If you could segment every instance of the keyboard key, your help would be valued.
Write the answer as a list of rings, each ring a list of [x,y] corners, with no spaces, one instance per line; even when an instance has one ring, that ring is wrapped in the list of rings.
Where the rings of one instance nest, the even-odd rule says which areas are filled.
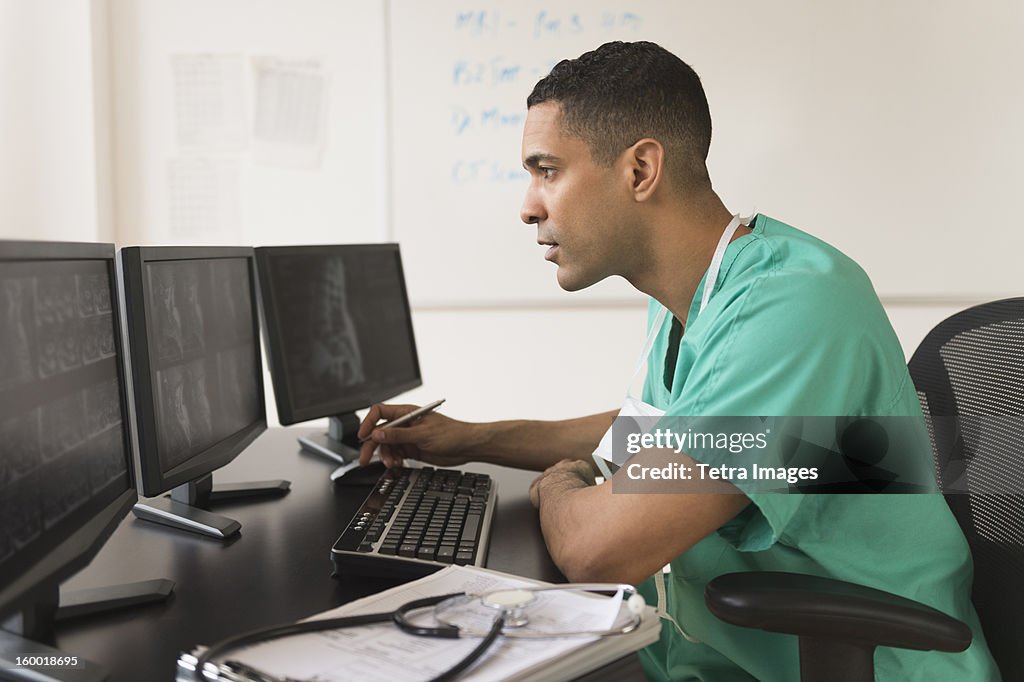
[[[415,557],[417,548],[415,544],[406,543],[399,546],[398,551],[398,556],[411,557]]]
[[[470,551],[461,551],[461,550],[455,553],[455,563],[460,565],[464,565],[472,562],[474,554]]]
[[[476,538],[481,522],[482,516],[470,514],[467,518],[461,534],[461,540],[464,542],[474,542]]]

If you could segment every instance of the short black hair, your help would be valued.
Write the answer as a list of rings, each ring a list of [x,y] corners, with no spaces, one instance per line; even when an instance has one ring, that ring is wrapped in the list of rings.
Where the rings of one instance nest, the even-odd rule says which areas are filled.
[[[666,149],[668,166],[682,187],[708,183],[706,163],[711,137],[711,120],[707,100],[699,78],[693,69],[672,53],[651,41],[627,42],[616,41],[607,43],[574,59],[564,60],[555,65],[549,74],[537,83],[527,100],[527,108],[550,101],[561,105],[563,132],[586,142],[595,161],[609,167],[623,150],[646,136],[658,140]]]

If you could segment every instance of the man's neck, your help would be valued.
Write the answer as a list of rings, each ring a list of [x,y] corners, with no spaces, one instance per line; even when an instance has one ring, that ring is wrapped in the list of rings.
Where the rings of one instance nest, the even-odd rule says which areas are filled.
[[[663,207],[649,226],[648,252],[643,260],[643,268],[628,278],[635,287],[659,301],[678,319],[685,324],[695,292],[710,264],[716,247],[732,215],[714,192],[709,189],[703,196]],[[750,229],[742,226],[735,232],[734,239],[749,233]]]

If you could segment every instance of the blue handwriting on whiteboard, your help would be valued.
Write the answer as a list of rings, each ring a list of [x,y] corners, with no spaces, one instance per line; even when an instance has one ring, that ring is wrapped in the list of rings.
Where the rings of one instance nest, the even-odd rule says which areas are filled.
[[[460,11],[455,14],[455,30],[477,36],[496,34],[503,29],[514,29],[518,23],[511,19],[503,19],[500,12],[494,11],[481,10],[479,11]]]
[[[520,183],[525,184],[529,178],[528,173],[520,167],[513,166],[494,159],[484,158],[477,158],[473,159],[457,159],[452,165],[451,179],[454,184],[487,183],[498,183],[505,184]]]
[[[494,130],[513,127],[517,128],[522,126],[525,120],[525,112],[521,110],[511,111],[504,111],[497,107],[486,107],[471,111],[463,107],[455,106],[452,110],[451,121],[456,135],[461,135],[473,129]]]
[[[561,37],[583,33],[588,27],[592,28],[598,24],[607,32],[616,32],[624,29],[635,31],[640,29],[644,19],[638,14],[630,11],[612,12],[603,12],[598,19],[596,14],[542,10],[533,15],[532,21],[525,21],[522,28],[531,32],[534,39],[549,37]],[[521,25],[517,20],[494,10],[456,11],[454,24],[455,32],[475,36],[492,36],[515,29]]]
[[[543,10],[536,15],[534,22],[534,38],[540,38],[549,35],[554,35],[552,36],[577,34],[583,32],[583,23],[579,14],[574,13],[567,16],[554,16]]]
[[[604,29],[609,31],[621,28],[636,31],[641,27],[643,20],[640,15],[630,12],[615,13],[613,12],[607,12],[602,15],[601,24]]]
[[[520,75],[522,68],[520,64],[507,62],[503,56],[496,56],[486,62],[480,61],[457,60],[453,68],[453,84],[458,85],[491,85],[514,82]]]

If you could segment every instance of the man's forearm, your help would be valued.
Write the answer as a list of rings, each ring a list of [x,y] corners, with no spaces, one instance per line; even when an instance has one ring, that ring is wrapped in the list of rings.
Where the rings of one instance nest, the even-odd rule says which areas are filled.
[[[588,570],[581,561],[590,554],[572,549],[572,542],[580,539],[583,529],[572,503],[581,499],[573,497],[590,486],[578,477],[570,473],[562,473],[546,476],[538,482],[535,492],[541,529],[549,554],[556,565],[570,581],[589,581]]]
[[[590,456],[606,430],[611,427],[616,411],[559,421],[518,420],[473,424],[472,458],[478,461],[538,471],[542,471],[563,459],[577,459],[589,462]]]

